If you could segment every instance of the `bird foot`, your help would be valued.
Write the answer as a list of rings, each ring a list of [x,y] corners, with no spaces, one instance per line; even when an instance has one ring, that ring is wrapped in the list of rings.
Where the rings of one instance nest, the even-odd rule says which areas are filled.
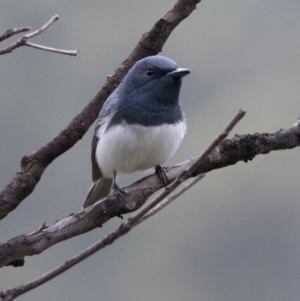
[[[155,172],[158,176],[163,185],[166,186],[170,183],[170,180],[169,180],[165,171],[164,167],[163,167],[159,165],[158,164],[155,168]]]
[[[125,198],[124,197],[128,194],[125,191],[118,187],[118,185],[114,183],[113,186],[113,191],[117,198],[121,198],[124,202],[125,200]]]

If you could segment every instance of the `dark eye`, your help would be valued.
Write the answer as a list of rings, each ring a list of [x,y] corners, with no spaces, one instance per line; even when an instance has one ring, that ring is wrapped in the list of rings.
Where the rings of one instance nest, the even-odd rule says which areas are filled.
[[[152,69],[148,69],[146,72],[146,74],[150,77],[154,75],[155,73],[156,72]]]

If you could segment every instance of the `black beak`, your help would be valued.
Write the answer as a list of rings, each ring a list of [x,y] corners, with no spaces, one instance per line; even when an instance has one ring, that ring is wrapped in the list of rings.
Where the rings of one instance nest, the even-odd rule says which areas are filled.
[[[177,69],[168,73],[167,74],[167,75],[172,77],[175,78],[181,78],[186,75],[190,73],[190,70],[185,68],[177,68]]]

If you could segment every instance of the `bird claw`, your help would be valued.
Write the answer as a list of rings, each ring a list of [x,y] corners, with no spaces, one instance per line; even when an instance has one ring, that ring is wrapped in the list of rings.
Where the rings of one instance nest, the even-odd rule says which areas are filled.
[[[155,172],[158,176],[163,185],[166,186],[170,183],[170,180],[169,180],[165,171],[164,167],[163,167],[159,165],[158,164],[155,168]]]
[[[126,192],[117,186],[118,185],[114,183],[113,186],[113,191],[115,195],[117,198],[121,198],[124,202],[125,201],[125,197],[127,194]]]

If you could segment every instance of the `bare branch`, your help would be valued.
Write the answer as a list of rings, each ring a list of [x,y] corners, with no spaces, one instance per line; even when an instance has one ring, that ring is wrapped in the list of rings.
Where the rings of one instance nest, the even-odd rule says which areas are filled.
[[[51,52],[65,54],[65,55],[76,56],[78,52],[77,50],[65,50],[53,48],[32,43],[28,42],[26,42],[26,46],[27,46],[38,49]]]
[[[101,241],[99,241],[82,252],[51,271],[32,281],[24,285],[0,292],[1,301],[12,300],[21,295],[51,280],[74,266],[101,249],[108,245],[112,243],[114,233],[118,233],[116,239],[122,236],[128,232],[124,232],[123,235],[120,230],[124,227],[121,225],[117,230],[103,238]],[[163,201],[157,205],[140,219],[136,225],[144,221],[158,212],[174,200],[204,177],[203,173],[202,175],[198,175],[176,192],[173,193]]]
[[[233,119],[219,135],[204,152],[199,157],[189,168],[186,172],[192,174],[204,161],[213,150],[225,139],[236,124],[245,116],[246,112],[246,110],[239,110],[239,111]]]
[[[112,91],[116,88],[128,71],[137,60],[150,55],[154,55],[161,51],[164,44],[171,33],[181,21],[188,17],[193,11],[201,0],[178,0],[174,7],[164,17],[160,19],[149,32],[145,33],[133,51],[129,56],[121,65],[114,75],[108,78],[104,86],[84,109],[72,120],[68,126],[64,129],[54,138],[35,152],[28,156],[23,157],[21,163],[21,168],[14,176],[11,181],[0,194],[0,219],[3,219],[6,215],[17,207],[33,190],[39,181],[44,171],[50,163],[73,146],[77,141],[81,139],[96,119],[103,104]]]
[[[147,219],[161,210],[173,201],[187,190],[189,189],[205,177],[205,174],[199,174],[193,178],[187,183],[182,187],[173,192],[170,196],[166,198],[159,203],[150,210],[140,219],[139,219],[138,223],[140,223]]]
[[[116,230],[80,254],[43,276],[23,286],[0,292],[0,300],[12,300],[18,296],[31,290],[52,279],[127,233],[139,223],[156,213],[197,182],[205,175],[201,173],[235,164],[240,161],[246,162],[253,159],[257,154],[265,154],[275,150],[291,149],[300,146],[300,121],[298,120],[291,128],[271,134],[266,133],[260,134],[236,136],[230,140],[224,140],[234,125],[244,116],[245,112],[241,111],[216,139],[203,154],[173,167],[169,168],[167,172],[169,178],[172,182],[155,199],[132,218],[123,224]],[[136,60],[149,55],[158,53],[174,28],[196,8],[196,4],[202,1],[184,1],[179,0],[171,11],[158,21],[150,32],[145,34],[134,50],[113,76],[109,78],[102,89],[82,112],[77,115],[68,126],[51,141],[32,154],[23,158],[21,164],[21,169],[12,180],[0,194],[0,219],[16,208],[34,189],[47,166],[56,158],[72,147],[86,132],[95,119],[103,103],[108,96],[116,87]],[[115,216],[135,211],[141,207],[150,196],[162,187],[155,174],[137,182],[125,189],[128,194],[124,202],[120,202],[113,196],[106,198],[83,210],[49,226],[44,225],[28,235],[23,235],[10,240],[4,244],[0,244],[0,267],[23,256],[28,256],[37,254],[59,242],[81,234],[103,225],[106,221]],[[39,34],[48,28],[55,20],[45,28],[44,28],[51,20],[41,28],[17,41],[6,49],[19,42],[20,44],[7,52],[24,45],[48,51],[74,55],[72,51],[56,49],[28,42],[27,39]],[[191,177],[195,177],[190,182],[179,190],[174,191],[182,182]],[[10,33],[7,31],[0,37],[1,41],[19,32]]]
[[[0,42],[1,42],[6,39],[7,39],[16,34],[23,32],[29,31],[32,28],[30,27],[21,27],[23,28],[18,28],[8,29],[4,34],[0,35]]]
[[[31,43],[28,42],[28,38],[29,39],[43,32],[47,29],[55,22],[59,19],[58,15],[55,15],[44,25],[40,28],[36,30],[31,33],[25,35],[9,46],[1,50],[0,51],[0,55],[1,55],[12,52],[13,50],[22,46],[27,46],[35,48],[42,50],[59,53],[63,54],[76,56],[78,52],[77,50],[64,50],[56,49],[44,46]],[[15,29],[9,30],[1,36],[0,37],[0,41],[1,43],[1,38],[2,36],[4,40],[5,39],[17,33],[30,30],[30,27],[23,27],[25,28]]]
[[[44,25],[40,28],[36,30],[31,33],[25,35],[24,37],[27,37],[25,38],[29,39],[33,37],[38,35],[43,32],[47,29],[55,22],[59,20],[59,16],[57,15],[53,15],[55,16],[51,17],[49,21]]]
[[[25,256],[39,254],[53,245],[62,241],[84,233],[101,226],[111,218],[117,216],[138,210],[154,192],[163,187],[157,176],[154,174],[140,180],[125,189],[127,195],[122,203],[113,195],[99,201],[93,205],[83,210],[49,226],[44,225],[39,229],[27,235],[22,235],[14,238],[0,245],[0,267],[6,265],[15,260]],[[267,133],[250,135],[236,135],[231,139],[223,140],[196,169],[193,173],[187,172],[192,164],[200,160],[199,156],[193,158],[167,169],[168,178],[173,181],[179,177],[184,172],[189,177],[196,176],[217,169],[235,164],[240,161],[245,162],[252,160],[257,154],[265,154],[276,150],[291,149],[300,146],[300,123],[297,125],[285,130],[280,130],[272,134]],[[173,188],[173,182],[168,186],[168,190]]]
[[[163,202],[165,206],[180,195],[195,183],[199,181],[204,175],[197,176],[194,181],[176,193],[173,193],[176,187],[177,187],[186,179],[190,176],[190,171],[192,171],[196,168],[198,163],[203,161],[210,153],[222,140],[226,138],[233,126],[245,115],[245,111],[240,110],[234,118],[221,134],[217,137],[199,158],[180,173],[178,177],[173,180],[167,187],[146,206],[139,212],[122,225],[121,225],[114,231],[82,252],[58,267],[29,283],[0,293],[3,300],[12,300],[21,295],[49,281],[64,272],[108,245],[112,244],[117,239],[121,237],[130,231],[141,222],[147,219],[143,217],[152,209],[153,209],[161,202]],[[160,210],[154,211],[152,210],[151,215],[152,215]]]
[[[177,177],[155,198],[152,202],[147,205],[139,212],[133,217],[132,217],[128,226],[128,231],[137,224],[140,219],[150,210],[154,207],[172,192],[182,183],[187,179],[192,176],[192,174],[199,166],[209,155],[220,143],[220,142],[226,138],[230,131],[244,116],[247,112],[240,110],[226,128],[222,132],[196,160],[191,162],[185,169],[181,171]]]
[[[101,226],[111,218],[123,214],[135,211],[141,207],[152,194],[163,186],[155,174],[138,181],[125,189],[127,195],[122,203],[113,195],[101,200],[88,208],[70,216],[49,226],[44,225],[39,229],[27,235],[22,235],[14,238],[0,245],[0,267],[4,266],[15,260],[25,256],[38,254],[55,244],[86,232]],[[265,154],[276,150],[291,149],[300,146],[300,122],[297,125],[285,130],[281,130],[272,134],[267,133],[250,135],[235,136],[231,140],[227,139],[220,143],[193,172],[187,172],[193,163],[198,161],[199,165],[200,156],[195,157],[165,170],[171,182],[177,179],[183,172],[190,177],[209,172],[209,171],[227,166],[233,165],[240,161],[245,162],[252,160],[257,154]],[[172,189],[173,182],[167,188]]]

